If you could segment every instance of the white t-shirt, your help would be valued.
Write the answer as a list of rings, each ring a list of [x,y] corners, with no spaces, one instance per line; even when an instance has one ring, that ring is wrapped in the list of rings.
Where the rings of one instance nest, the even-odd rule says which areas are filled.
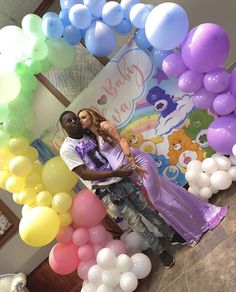
[[[97,145],[95,141],[89,137],[84,136],[84,137],[80,139],[76,139],[68,137],[65,139],[60,149],[60,155],[63,160],[71,171],[77,167],[81,165],[85,165],[88,169],[96,171],[103,171],[112,170],[107,160],[99,153]],[[105,185],[110,185],[123,179],[119,177],[113,177],[102,181],[92,181],[91,184],[100,186]],[[87,181],[84,182],[88,186],[90,183]]]

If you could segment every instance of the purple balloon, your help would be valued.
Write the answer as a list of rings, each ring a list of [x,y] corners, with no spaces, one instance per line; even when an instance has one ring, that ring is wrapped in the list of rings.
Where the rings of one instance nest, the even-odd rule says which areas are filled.
[[[230,46],[229,39],[227,33],[218,25],[210,23],[204,23],[197,26],[190,31],[185,42],[182,47],[182,55],[184,63],[192,70],[198,72],[209,72],[220,66],[224,61],[228,55]]]
[[[216,96],[217,95],[208,91],[203,87],[198,92],[193,95],[193,102],[195,107],[199,109],[207,109],[212,108],[214,99],[215,99]]]
[[[162,68],[166,75],[170,77],[177,77],[181,75],[187,68],[182,59],[181,55],[176,53],[174,53],[169,55],[163,60],[162,67]]]
[[[227,72],[223,68],[219,68],[215,70],[204,75],[204,85],[207,90],[211,92],[218,93],[219,93],[227,89],[229,85],[230,79],[230,74]]]
[[[203,74],[189,70],[187,70],[179,77],[178,84],[179,88],[184,92],[191,93],[196,92],[201,88],[203,81]]]
[[[236,96],[236,68],[234,68],[231,74],[230,83],[230,89],[229,89],[231,94],[235,96]]]
[[[227,115],[231,113],[235,110],[236,106],[236,98],[232,95],[228,93],[224,93],[219,95],[214,99],[213,106],[214,111],[219,115]]]
[[[232,148],[236,143],[236,137],[235,133],[236,125],[236,116],[234,115],[229,115],[225,116],[219,117],[210,124],[208,128],[207,137],[209,146],[213,148],[216,152],[219,152],[226,155],[231,155],[232,153]]]

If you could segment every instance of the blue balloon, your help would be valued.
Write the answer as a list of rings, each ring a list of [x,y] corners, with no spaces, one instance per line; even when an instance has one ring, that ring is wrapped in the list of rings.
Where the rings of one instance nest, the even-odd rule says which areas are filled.
[[[102,15],[103,6],[105,5],[106,1],[107,0],[84,0],[83,2],[85,6],[87,6],[89,10],[92,15],[93,16],[97,17],[101,17]]]
[[[151,57],[153,65],[154,65],[159,68],[163,67],[162,66],[163,60],[169,55],[173,53],[173,51],[167,51],[159,50],[155,48],[153,48],[151,52]]]
[[[124,18],[123,18],[120,23],[116,26],[114,27],[116,32],[121,35],[125,35],[129,33],[132,29],[133,28],[132,24],[128,19]]]
[[[120,4],[113,1],[110,1],[105,4],[102,11],[102,19],[105,24],[112,26],[118,25],[121,21],[123,19],[123,15],[124,13],[122,8]]]
[[[61,9],[69,9],[73,6],[77,4],[83,4],[83,0],[60,0],[60,3]]]
[[[58,15],[57,16],[57,17],[53,15],[48,15],[50,16],[45,16],[45,17],[42,21],[42,30],[44,34],[45,35],[49,38],[52,39],[57,39],[61,37],[63,33],[64,29],[64,27]]]
[[[149,5],[141,4],[143,3],[138,3],[131,8],[130,13],[130,20],[133,25],[138,28],[143,28],[145,27],[145,23],[148,16],[151,10],[148,6]]]
[[[101,57],[109,55],[114,49],[116,45],[116,39],[114,33],[111,28],[102,22],[98,21],[94,21],[91,25],[87,30],[85,36],[85,44],[90,53],[97,56]]]
[[[145,30],[144,29],[140,29],[136,31],[134,38],[136,45],[141,49],[146,50],[144,49],[148,49],[152,46],[151,45],[147,39],[145,32]]]
[[[85,30],[80,30],[82,40],[83,39],[85,38],[85,36],[87,29],[83,29]]]
[[[58,17],[58,14],[54,12],[47,12],[43,15],[42,20],[46,18],[44,17]]]
[[[81,34],[80,30],[76,29],[73,25],[67,25],[65,28],[63,35],[64,40],[69,44],[71,45],[75,45],[79,43],[81,39]]]
[[[62,22],[64,26],[64,27],[71,24],[70,20],[69,19],[69,9],[64,9],[60,11],[59,16],[59,17]]]
[[[184,9],[180,6],[174,3],[167,2],[159,5],[152,9],[147,18],[145,25],[145,30],[147,38],[152,45],[154,47],[161,50],[171,50],[180,45],[183,41],[187,35],[189,26],[188,16]]]
[[[79,29],[85,29],[89,27],[92,22],[92,18],[91,14],[89,10],[86,6],[81,4],[77,4],[72,7],[69,12],[69,18],[73,26]]]
[[[130,11],[131,9],[134,5],[139,3],[141,1],[137,0],[121,0],[120,4],[124,11],[124,17],[128,19],[129,19],[130,15]]]

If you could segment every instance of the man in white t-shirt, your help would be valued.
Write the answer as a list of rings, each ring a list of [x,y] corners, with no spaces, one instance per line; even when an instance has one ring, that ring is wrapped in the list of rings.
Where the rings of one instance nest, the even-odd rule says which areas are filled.
[[[94,189],[96,189],[96,194],[108,207],[112,204],[116,205],[119,211],[130,227],[142,236],[148,243],[151,248],[159,257],[166,268],[171,268],[174,264],[174,258],[163,248],[155,234],[151,232],[141,219],[140,213],[150,221],[153,225],[157,227],[160,232],[174,244],[186,244],[185,240],[178,234],[159,216],[158,212],[149,206],[141,189],[138,185],[133,183],[129,178],[130,172],[122,169],[112,170],[107,160],[99,152],[95,137],[84,134],[80,122],[75,113],[66,110],[60,117],[60,122],[68,136],[63,143],[60,150],[60,155],[71,171],[74,171],[78,176],[84,180],[90,180]]]

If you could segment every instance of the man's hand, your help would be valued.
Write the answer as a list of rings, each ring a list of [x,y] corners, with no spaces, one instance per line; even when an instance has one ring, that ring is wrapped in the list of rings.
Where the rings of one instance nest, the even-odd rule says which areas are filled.
[[[119,168],[113,171],[115,177],[127,177],[131,176],[133,172],[131,171],[126,170],[122,168]]]

